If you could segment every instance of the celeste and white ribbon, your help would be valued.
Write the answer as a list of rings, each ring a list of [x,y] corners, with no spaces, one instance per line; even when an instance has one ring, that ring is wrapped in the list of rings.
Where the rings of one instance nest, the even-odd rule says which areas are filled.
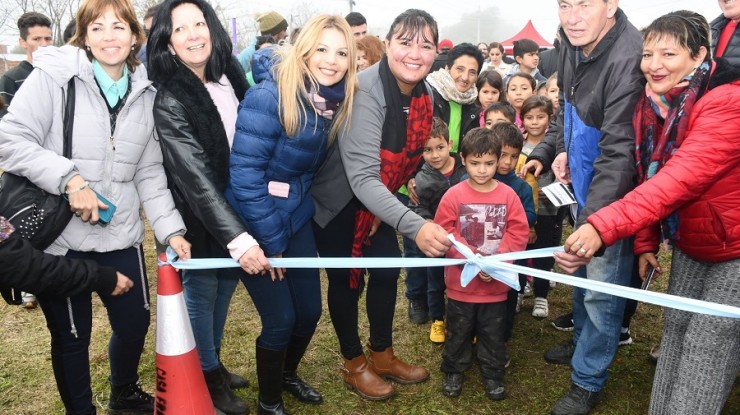
[[[318,257],[292,258],[269,258],[270,266],[278,268],[402,268],[464,265],[461,277],[461,284],[464,288],[482,271],[499,281],[516,290],[520,289],[518,274],[521,273],[559,283],[652,304],[692,312],[731,318],[740,318],[740,308],[732,306],[629,287],[562,274],[539,270],[506,262],[524,259],[546,257],[551,257],[555,251],[564,251],[563,246],[492,255],[484,257],[474,253],[465,245],[455,240],[452,235],[448,235],[454,246],[465,258],[461,259],[435,258],[322,258]],[[167,262],[158,265],[168,264],[178,269],[190,270],[197,269],[239,268],[239,263],[230,258],[209,258],[201,259],[193,258],[187,261],[178,261],[176,253],[172,249],[167,248]]]

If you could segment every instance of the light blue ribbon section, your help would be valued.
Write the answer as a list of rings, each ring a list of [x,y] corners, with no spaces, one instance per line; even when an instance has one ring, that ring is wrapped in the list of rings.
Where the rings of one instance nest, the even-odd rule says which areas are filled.
[[[474,253],[466,246],[448,235],[457,250],[467,258],[463,259],[419,258],[268,258],[272,267],[281,268],[402,268],[464,265],[460,283],[464,288],[481,271],[485,272],[495,279],[519,291],[518,273],[521,273],[560,283],[666,307],[692,312],[731,318],[740,318],[740,308],[711,302],[681,297],[673,295],[628,287],[530,268],[505,262],[531,258],[550,257],[557,251],[563,251],[563,246],[500,254],[484,257]],[[239,263],[230,258],[191,259],[187,261],[178,261],[176,253],[168,246],[166,263],[159,262],[159,266],[168,264],[178,269],[200,269],[239,268]]]

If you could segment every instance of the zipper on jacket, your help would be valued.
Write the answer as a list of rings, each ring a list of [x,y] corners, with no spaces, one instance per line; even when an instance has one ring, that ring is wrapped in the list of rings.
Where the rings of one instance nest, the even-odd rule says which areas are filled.
[[[14,215],[7,219],[10,222],[19,215],[30,209],[35,209],[36,207],[36,205],[34,203],[23,208],[14,214]]]

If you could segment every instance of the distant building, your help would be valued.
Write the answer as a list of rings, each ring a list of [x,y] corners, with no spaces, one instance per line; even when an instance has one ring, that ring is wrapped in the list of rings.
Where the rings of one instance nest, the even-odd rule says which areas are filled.
[[[18,65],[18,64],[26,59],[26,54],[8,53],[8,49],[7,45],[0,45],[0,76],[2,76],[5,72]]]

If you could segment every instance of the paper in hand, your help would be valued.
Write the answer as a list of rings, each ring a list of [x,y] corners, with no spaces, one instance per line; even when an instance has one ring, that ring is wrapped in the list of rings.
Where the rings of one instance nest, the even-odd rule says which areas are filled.
[[[556,206],[561,206],[568,205],[576,203],[575,197],[573,195],[568,186],[560,182],[556,181],[556,182],[542,188],[541,189],[551,202]]]

